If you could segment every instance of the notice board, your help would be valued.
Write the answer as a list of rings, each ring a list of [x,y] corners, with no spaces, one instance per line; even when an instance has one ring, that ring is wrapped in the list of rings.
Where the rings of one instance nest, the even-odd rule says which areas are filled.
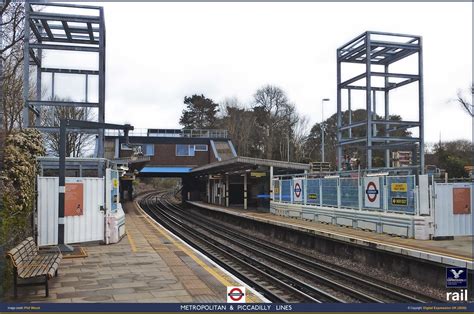
[[[83,182],[78,182],[74,183],[65,183],[65,210],[64,217],[71,216],[79,216],[83,215],[84,206],[83,205],[83,199],[84,195],[83,190]]]
[[[470,203],[471,205],[470,188],[453,188],[453,214],[468,214],[471,212]]]

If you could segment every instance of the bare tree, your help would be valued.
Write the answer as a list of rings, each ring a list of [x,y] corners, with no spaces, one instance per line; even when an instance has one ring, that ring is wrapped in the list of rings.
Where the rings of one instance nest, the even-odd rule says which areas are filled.
[[[291,123],[295,123],[291,121],[291,119],[295,109],[294,105],[290,103],[284,91],[278,87],[270,85],[267,85],[257,90],[257,91],[254,95],[254,105],[253,109],[257,116],[257,123],[261,129],[259,131],[263,141],[264,156],[268,159],[272,159],[274,154],[274,146],[281,146],[282,136],[289,133],[288,132],[292,127]]]
[[[23,24],[24,20],[24,4],[21,2],[13,2],[10,0],[1,0],[0,3],[0,127],[0,170],[3,165],[3,149],[6,135],[8,131],[7,127],[12,119],[8,114],[13,112],[13,110],[5,111],[5,98],[12,98],[4,96],[12,96],[9,92],[10,86],[14,89],[18,88],[17,84],[11,85],[12,77],[15,77],[17,73],[21,71],[22,57]],[[8,103],[9,109],[12,103]],[[22,107],[22,103],[18,106]]]
[[[230,99],[225,99],[221,106],[220,112],[221,114],[219,126],[227,130],[239,155],[246,156],[250,156],[253,145],[251,137],[256,118],[255,115],[242,104],[241,104],[237,98],[228,98]]]
[[[91,108],[83,107],[45,107],[41,112],[41,121],[43,122],[43,126],[52,127],[59,127],[61,119],[65,119],[84,120],[91,121],[95,120],[95,114]],[[75,157],[82,157],[92,148],[95,139],[95,135],[91,134],[75,132],[68,132],[66,143],[66,156]],[[47,132],[45,135],[45,144],[47,153],[52,155],[59,156],[59,142],[60,144],[59,132]],[[55,101],[60,101],[65,99],[54,98]]]
[[[294,146],[294,160],[298,162],[305,162],[309,161],[309,152],[306,151],[307,146],[306,143],[309,133],[309,120],[307,116],[298,116],[297,122],[294,126],[293,130]]]

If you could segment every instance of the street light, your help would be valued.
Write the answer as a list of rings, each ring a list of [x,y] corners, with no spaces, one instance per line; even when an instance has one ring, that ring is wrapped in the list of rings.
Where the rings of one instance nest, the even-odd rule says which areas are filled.
[[[324,116],[324,102],[326,101],[330,101],[330,99],[328,98],[323,98],[321,101],[322,116],[321,127],[321,133],[322,143],[321,148],[322,162],[325,162],[325,146],[324,135],[325,131]]]

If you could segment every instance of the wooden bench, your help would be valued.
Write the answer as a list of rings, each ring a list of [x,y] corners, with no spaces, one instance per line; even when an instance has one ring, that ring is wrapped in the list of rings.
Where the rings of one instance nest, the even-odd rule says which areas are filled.
[[[17,287],[21,286],[38,285],[45,285],[46,298],[49,296],[48,281],[52,277],[57,276],[58,267],[62,258],[62,255],[58,247],[56,252],[40,253],[32,237],[28,237],[28,238],[12,249],[6,255],[10,258],[14,269],[13,277],[14,283],[14,296],[17,297]],[[32,278],[34,282],[18,283],[18,279],[27,280]],[[44,281],[38,281],[38,279],[44,279]]]

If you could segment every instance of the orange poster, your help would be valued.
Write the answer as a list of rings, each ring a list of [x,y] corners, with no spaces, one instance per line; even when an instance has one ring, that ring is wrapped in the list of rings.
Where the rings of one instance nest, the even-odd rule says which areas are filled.
[[[471,210],[470,206],[471,202],[470,193],[470,188],[453,188],[453,214],[470,214]]]
[[[66,183],[65,188],[65,210],[64,217],[71,216],[78,216],[83,215],[83,183]]]

